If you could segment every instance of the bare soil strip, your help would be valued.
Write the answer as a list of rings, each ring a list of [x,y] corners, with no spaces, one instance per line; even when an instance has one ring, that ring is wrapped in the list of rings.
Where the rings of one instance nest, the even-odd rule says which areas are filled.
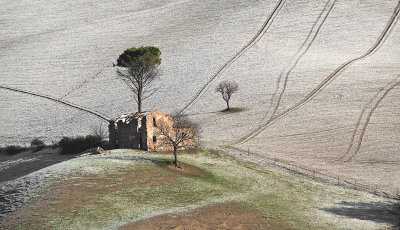
[[[266,119],[271,119],[276,113],[280,105],[282,97],[286,89],[288,80],[290,74],[297,65],[300,60],[307,52],[312,45],[318,35],[321,28],[328,17],[334,6],[337,0],[328,0],[323,9],[314,23],[306,38],[295,55],[292,58],[285,69],[281,73],[278,79],[276,89],[270,103],[269,110],[267,113]],[[269,115],[270,110],[273,112]]]
[[[262,26],[251,40],[238,52],[230,59],[221,66],[215,74],[210,77],[210,78],[200,89],[194,96],[178,113],[179,114],[180,114],[184,111],[192,104],[196,101],[196,100],[213,80],[226,68],[236,60],[242,55],[253,45],[258,42],[261,37],[265,34],[272,23],[274,19],[285,2],[287,0],[280,0],[275,7]]]
[[[360,56],[348,61],[340,66],[315,88],[303,99],[297,103],[295,105],[276,115],[264,123],[260,125],[244,136],[231,144],[234,145],[240,144],[252,139],[265,129],[271,124],[277,120],[285,116],[289,113],[294,111],[308,102],[328,84],[338,76],[342,72],[348,67],[352,64],[367,57],[377,50],[391,30],[398,18],[400,10],[400,1],[399,1],[390,19],[381,34],[377,40],[373,45],[367,52]]]
[[[102,69],[93,76],[91,76],[83,81],[83,82],[72,89],[67,93],[58,99],[61,100],[62,100],[69,95],[75,91],[79,90],[84,85],[95,79],[104,69],[108,67],[109,66],[104,66]]]
[[[198,230],[207,229],[265,229],[277,229],[272,225],[278,221],[272,218],[264,217],[258,213],[249,210],[231,203],[223,203],[197,209],[184,213],[173,213],[161,215],[142,220],[137,221],[119,228],[121,230],[128,230],[167,229],[177,229],[175,230],[188,229]]]
[[[387,86],[379,91],[364,107],[355,126],[355,128],[351,137],[350,143],[348,148],[344,154],[338,160],[342,162],[347,162],[352,160],[356,156],[360,149],[362,144],[363,138],[371,118],[374,112],[382,101],[390,91],[400,84],[400,75]],[[359,128],[362,123],[363,125],[361,131]],[[355,139],[357,139],[357,143],[355,143]],[[367,116],[365,117],[364,116],[367,112]]]
[[[279,12],[283,7],[286,2],[286,0],[282,0],[284,1],[280,1],[276,7],[274,9],[271,15],[269,15],[269,18],[268,18],[263,26],[263,29],[262,34],[257,37],[253,43],[249,45],[248,49],[252,47],[262,39],[262,38],[267,32],[271,26],[274,20],[278,14]],[[238,57],[242,56],[244,52],[238,56]]]

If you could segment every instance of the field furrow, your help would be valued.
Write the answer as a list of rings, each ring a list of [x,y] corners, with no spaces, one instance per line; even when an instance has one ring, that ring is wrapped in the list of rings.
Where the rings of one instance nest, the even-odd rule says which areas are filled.
[[[282,6],[285,2],[287,0],[279,0],[277,4],[270,15],[267,18],[264,22],[264,23],[251,40],[239,51],[231,58],[220,67],[215,74],[210,77],[209,79],[200,89],[188,103],[186,103],[184,107],[180,110],[179,110],[178,114],[180,114],[187,109],[190,105],[194,103],[195,101],[202,93],[206,88],[220,73],[237,59],[243,54],[263,36],[267,31],[269,27],[278,13]]]
[[[398,18],[400,9],[400,0],[394,10],[394,11],[392,16],[379,37],[370,49],[362,55],[358,57],[352,59],[344,63],[326,78],[304,98],[293,106],[280,113],[276,115],[241,138],[232,143],[234,145],[241,144],[253,138],[261,132],[265,130],[269,125],[304,105],[309,101],[317,94],[328,84],[333,80],[350,65],[367,57],[377,50],[388,33],[395,24]]]

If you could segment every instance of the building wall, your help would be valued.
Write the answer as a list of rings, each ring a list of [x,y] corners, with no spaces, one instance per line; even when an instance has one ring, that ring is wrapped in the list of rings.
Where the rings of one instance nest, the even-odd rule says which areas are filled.
[[[163,122],[170,125],[172,128],[172,116],[165,113],[165,112],[158,110],[156,110],[146,116],[145,119],[145,127],[146,131],[142,133],[145,134],[147,149],[149,151],[168,151],[173,150],[173,146],[167,141],[165,137],[157,136],[157,129],[159,124]],[[155,125],[154,122],[154,118],[155,120]],[[155,137],[155,141],[154,143],[154,139]]]
[[[129,123],[126,123],[121,120],[116,123],[111,122],[109,126],[109,131],[111,144],[117,147],[121,148],[140,149],[150,151],[172,151],[173,147],[165,136],[161,136],[157,134],[158,130],[159,124],[164,123],[170,126],[171,130],[171,136],[173,135],[172,130],[173,123],[172,116],[167,114],[164,111],[156,110],[143,117],[139,116],[136,118],[130,120]],[[187,140],[182,144],[185,146],[194,146],[194,140]]]
[[[137,130],[137,120],[132,120],[129,124],[125,123],[121,121],[117,123],[118,131],[118,140],[117,145],[121,148],[139,149],[140,147],[140,138],[139,134]]]

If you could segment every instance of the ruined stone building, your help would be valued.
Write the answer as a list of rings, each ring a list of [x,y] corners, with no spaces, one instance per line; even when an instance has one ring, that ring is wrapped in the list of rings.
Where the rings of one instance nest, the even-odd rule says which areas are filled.
[[[125,114],[119,116],[110,121],[109,128],[109,139],[112,146],[114,148],[139,149],[149,151],[168,151],[173,150],[173,146],[166,139],[166,137],[157,135],[157,125],[163,123],[171,127],[173,126],[172,116],[160,110],[156,110],[152,112]],[[191,142],[194,146],[194,141]]]

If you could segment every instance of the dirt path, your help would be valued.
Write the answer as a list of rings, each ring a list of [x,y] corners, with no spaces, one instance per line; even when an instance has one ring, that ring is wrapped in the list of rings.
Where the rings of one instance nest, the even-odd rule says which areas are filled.
[[[282,98],[287,86],[287,84],[290,74],[297,65],[300,60],[307,52],[312,45],[318,35],[321,28],[328,17],[334,6],[337,0],[328,0],[323,9],[314,23],[309,32],[307,37],[302,44],[297,52],[292,58],[289,62],[285,69],[281,73],[278,79],[276,89],[271,99],[270,106],[265,119],[271,119],[276,113],[280,105]]]
[[[400,84],[400,74],[395,80],[394,80],[386,87],[378,91],[374,96],[364,107],[359,117],[354,129],[350,142],[349,146],[346,151],[337,161],[343,162],[347,162],[351,160],[356,156],[360,149],[363,141],[363,138],[371,118],[374,112],[382,101],[387,95],[393,89]],[[361,130],[359,127],[362,125]]]
[[[278,221],[275,219],[264,217],[258,213],[246,209],[230,203],[225,203],[223,204],[217,204],[210,206],[193,210],[185,213],[174,213],[157,216],[142,220],[140,220],[119,228],[121,230],[128,230],[167,229],[174,229],[178,230],[189,229],[197,230],[210,229],[241,229],[245,230],[250,229],[278,229],[272,226]]]
[[[100,113],[85,107],[68,102],[58,99],[54,97],[40,94],[28,91],[6,86],[1,86],[0,84],[0,89],[4,89],[12,91],[30,95],[39,97],[53,101],[68,106],[72,108],[77,109],[82,111],[93,115],[99,118],[108,122],[111,119]]]
[[[73,88],[67,93],[63,95],[63,96],[59,98],[59,100],[63,100],[64,98],[68,96],[72,93],[78,90],[86,84],[95,79],[102,71],[108,67],[109,66],[104,66],[101,70],[94,75],[87,78],[80,84]]]
[[[396,23],[399,17],[400,7],[400,1],[399,1],[390,19],[381,34],[377,40],[373,45],[367,52],[360,56],[350,60],[340,66],[307,95],[307,96],[291,107],[280,113],[274,116],[245,135],[241,138],[232,143],[232,145],[237,145],[248,141],[252,139],[268,127],[269,125],[304,105],[309,101],[342,72],[348,67],[352,64],[367,57],[376,51],[384,41],[386,37],[390,34],[390,32]]]
[[[48,177],[35,172],[61,162],[69,160],[77,156],[78,155],[59,155],[60,150],[58,149],[47,148],[35,153],[28,151],[11,156],[4,155],[4,152],[0,156],[0,224],[4,218],[14,212],[19,207],[25,204],[25,200],[31,195],[31,191],[33,191],[40,188],[41,185]],[[32,172],[33,175],[29,176]]]
[[[0,160],[0,183],[13,180],[22,177],[31,173],[47,167],[51,165],[59,163],[76,157],[78,155],[64,155],[60,154],[60,149],[52,149],[51,147],[47,147],[40,151],[36,152],[28,151],[12,156],[7,157],[6,153],[1,153]]]
[[[251,40],[239,51],[230,59],[221,66],[214,75],[213,74],[210,78],[200,89],[193,97],[178,113],[179,114],[180,114],[184,111],[197,100],[202,93],[207,87],[223,70],[229,66],[262,38],[269,28],[277,14],[279,13],[279,11],[282,7],[286,1],[287,0],[279,0],[272,12],[267,18],[264,22],[264,23]]]

